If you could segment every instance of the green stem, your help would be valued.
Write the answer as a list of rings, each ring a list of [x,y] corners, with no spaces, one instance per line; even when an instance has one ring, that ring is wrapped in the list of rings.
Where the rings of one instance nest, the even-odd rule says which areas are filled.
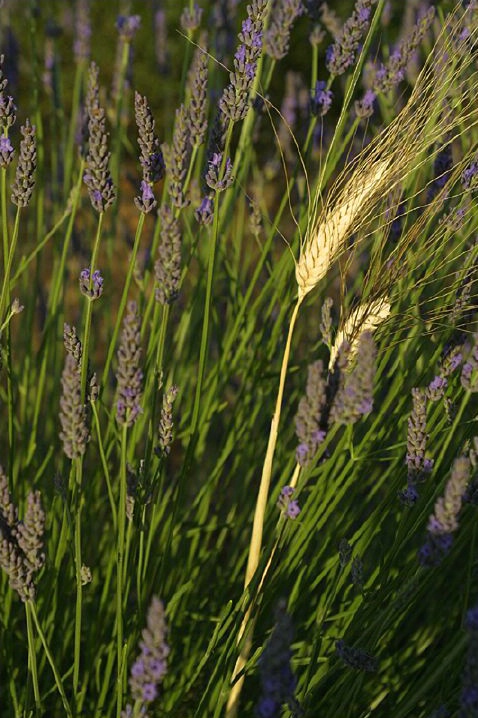
[[[52,654],[49,648],[44,634],[41,628],[36,612],[35,604],[31,601],[29,601],[30,609],[35,625],[46,655],[54,676],[56,685],[61,697],[64,709],[68,718],[73,718],[73,713],[66,696],[60,674],[57,668]]]
[[[117,558],[117,580],[116,603],[116,625],[117,647],[117,718],[121,718],[123,691],[123,604],[124,600],[123,589],[123,570],[125,543],[126,496],[127,476],[127,424],[123,424],[121,435],[121,455],[120,478],[120,492],[118,510]]]
[[[81,569],[82,565],[81,544],[81,523],[82,501],[82,458],[80,457],[76,462],[76,498],[75,531],[74,535],[75,547],[76,590],[75,626],[74,643],[74,658],[73,683],[74,695],[76,696],[78,692],[81,654],[81,638],[82,616],[82,582]]]
[[[25,610],[27,627],[28,649],[28,665],[31,673],[35,700],[35,704],[37,712],[40,713],[41,709],[41,700],[38,679],[35,644],[33,632],[32,616],[31,614],[30,601],[25,604]]]
[[[109,344],[107,356],[103,373],[104,382],[107,382],[110,368],[125,308],[127,301],[129,289],[131,284],[141,237],[145,219],[145,213],[141,212],[138,220],[132,253],[129,262],[127,275],[125,280],[112,338]]]

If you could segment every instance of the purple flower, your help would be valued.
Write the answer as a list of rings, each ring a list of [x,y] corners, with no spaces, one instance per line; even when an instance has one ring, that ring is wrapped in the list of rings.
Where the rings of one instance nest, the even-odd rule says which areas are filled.
[[[116,27],[118,31],[120,37],[127,42],[131,41],[138,30],[141,24],[141,17],[138,15],[134,15],[130,16],[118,16],[116,23]]]
[[[135,422],[142,409],[140,404],[142,393],[143,373],[140,367],[141,348],[140,343],[140,334],[141,322],[135,302],[129,301],[127,313],[124,319],[122,332],[118,350],[117,389],[116,418],[119,423],[131,427]]]
[[[281,509],[283,514],[289,518],[293,520],[298,516],[301,510],[299,505],[297,501],[292,499],[295,489],[290,486],[284,486],[282,489],[278,499],[277,506]]]
[[[6,136],[0,136],[0,167],[5,168],[12,162],[14,154],[14,150],[11,143],[10,139]]]
[[[369,88],[364,94],[361,100],[356,101],[354,106],[355,108],[355,112],[358,118],[363,119],[369,118],[373,114],[374,108],[374,104],[376,99],[376,95],[374,91]]]
[[[333,45],[329,46],[326,52],[326,65],[331,75],[338,76],[344,73],[348,68],[354,64],[356,53],[359,47],[360,41],[368,28],[371,12],[371,7],[377,0],[357,0],[354,12],[351,17],[347,20]]]
[[[167,670],[167,664],[166,659],[169,653],[169,647],[166,641],[167,631],[163,603],[154,595],[147,614],[147,627],[142,630],[142,639],[139,643],[141,652],[132,667],[129,682],[133,698],[144,703],[151,703],[157,698],[160,684]]]
[[[326,82],[322,81],[317,81],[313,95],[311,99],[311,111],[313,115],[320,116],[324,116],[329,110],[332,104],[333,94],[331,90],[327,88]]]
[[[97,299],[103,294],[103,286],[104,280],[99,270],[95,270],[90,280],[90,268],[86,268],[81,271],[79,281],[81,293],[88,297],[92,301]]]
[[[207,225],[212,223],[214,214],[214,204],[212,198],[208,196],[203,198],[200,206],[195,210],[195,217],[199,224],[203,224]]]

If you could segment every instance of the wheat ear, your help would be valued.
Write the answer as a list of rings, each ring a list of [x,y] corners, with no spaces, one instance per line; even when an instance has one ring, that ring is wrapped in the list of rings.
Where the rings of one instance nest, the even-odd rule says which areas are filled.
[[[334,184],[320,211],[321,194],[319,187],[314,198],[309,224],[296,268],[299,302],[324,278],[332,263],[346,247],[348,241],[372,216],[385,194],[390,192],[421,164],[429,160],[429,149],[438,143],[450,142],[449,133],[467,131],[478,122],[478,105],[476,101],[476,89],[478,82],[478,73],[473,64],[473,54],[478,43],[478,27],[474,26],[464,40],[462,31],[472,11],[469,7],[465,12],[454,11],[450,22],[443,29],[418,78],[408,103],[387,128],[364,149],[345,169]],[[440,114],[443,101],[449,93],[454,99],[453,111]]]

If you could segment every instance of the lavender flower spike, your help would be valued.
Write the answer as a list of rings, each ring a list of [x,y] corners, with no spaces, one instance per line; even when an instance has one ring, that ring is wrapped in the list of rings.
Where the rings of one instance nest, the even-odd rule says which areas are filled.
[[[88,123],[89,141],[88,151],[86,159],[86,169],[83,179],[88,188],[91,203],[95,210],[100,213],[104,212],[115,200],[116,194],[108,167],[110,156],[107,146],[107,140],[105,112],[99,103],[98,68],[94,62],[90,64],[88,91],[86,105],[89,119]]]
[[[327,50],[326,55],[326,65],[331,75],[336,76],[342,75],[348,68],[354,64],[356,53],[359,47],[360,41],[367,30],[371,17],[371,9],[377,0],[357,0],[354,12],[351,17],[347,20],[335,41]]]
[[[158,213],[161,221],[160,242],[158,248],[158,255],[154,267],[156,281],[155,300],[163,305],[172,303],[178,297],[181,274],[181,233],[179,223],[172,210],[169,206],[163,205]]]
[[[147,626],[142,632],[142,639],[139,643],[141,651],[132,667],[129,682],[133,699],[142,702],[144,708],[158,697],[159,687],[167,671],[167,658],[169,654],[169,647],[166,640],[167,636],[167,628],[163,603],[154,595],[147,613]]]
[[[28,205],[32,195],[35,182],[36,160],[36,150],[35,127],[27,120],[24,126],[21,127],[21,132],[23,136],[20,146],[20,153],[14,185],[12,187],[12,194],[11,198],[13,203],[20,207],[24,207]]]
[[[298,16],[304,12],[304,7],[301,0],[279,0],[275,4],[275,6],[270,18],[269,28],[265,34],[264,43],[265,50],[268,55],[276,60],[280,60],[287,55],[289,48],[289,39],[292,26]]]
[[[434,514],[430,516],[427,527],[428,535],[427,541],[419,551],[419,561],[424,566],[431,566],[438,565],[450,549],[453,541],[453,533],[458,529],[458,517],[467,485],[469,480],[471,467],[470,460],[463,456],[455,460],[452,469],[450,478],[446,485],[444,497],[440,497],[436,502]]]
[[[323,375],[323,363],[319,360],[309,366],[307,383],[305,396],[301,398],[295,420],[296,432],[299,442],[296,453],[297,462],[303,467],[312,460],[320,444],[325,439],[325,431],[321,425],[322,415],[326,402],[326,382]]]
[[[133,425],[142,409],[140,403],[142,391],[143,374],[139,364],[141,354],[140,339],[140,318],[137,311],[136,302],[130,301],[127,308],[127,313],[123,322],[123,328],[118,351],[117,388],[116,418],[119,424],[126,424],[129,428]]]

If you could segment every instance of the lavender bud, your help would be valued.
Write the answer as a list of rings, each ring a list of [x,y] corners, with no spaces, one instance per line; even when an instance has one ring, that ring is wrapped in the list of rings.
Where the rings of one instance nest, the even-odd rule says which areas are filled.
[[[172,414],[173,404],[176,398],[178,391],[178,386],[172,386],[164,393],[163,397],[160,422],[158,429],[158,446],[157,453],[165,456],[170,453],[170,447],[173,440],[173,425]]]
[[[234,178],[232,176],[232,163],[230,158],[227,158],[221,179],[220,174],[222,166],[222,160],[223,158],[221,153],[214,153],[209,161],[209,167],[205,177],[206,184],[214,191],[219,192],[224,190],[231,186]]]
[[[301,510],[297,500],[292,499],[293,494],[295,493],[295,489],[290,486],[284,486],[281,491],[277,503],[278,508],[280,508],[283,515],[293,520],[298,516]]]
[[[24,555],[25,564],[29,571],[33,573],[38,571],[44,564],[45,560],[45,556],[42,552],[43,544],[43,537],[45,525],[45,514],[41,505],[40,492],[37,491],[28,493],[27,500],[27,506],[23,522],[18,522],[16,533],[17,543]]]
[[[141,651],[131,669],[129,683],[133,699],[147,703],[154,701],[158,695],[160,685],[167,671],[167,659],[170,650],[166,641],[167,635],[167,628],[163,603],[154,595],[147,613],[147,627],[142,630],[142,640],[138,643]]]
[[[416,488],[417,482],[422,481],[431,470],[433,464],[430,460],[425,458],[425,453],[428,436],[426,429],[426,415],[427,391],[417,388],[412,389],[413,408],[410,416],[408,420],[407,441],[407,452],[406,457],[408,484],[407,489],[401,492],[399,496],[402,502],[408,505],[414,504],[418,497],[418,492]]]
[[[478,179],[477,177],[478,173],[478,161],[474,160],[470,165],[468,165],[462,173],[461,178],[461,182],[464,189],[469,190],[473,190],[476,186]]]
[[[207,91],[208,69],[208,54],[200,48],[197,48],[193,60],[188,83],[190,94],[187,116],[187,122],[190,138],[190,142],[193,147],[201,145],[204,141],[207,128]]]
[[[426,542],[419,552],[419,560],[422,566],[431,566],[438,565],[451,548],[453,539],[452,535],[458,528],[458,515],[461,509],[463,499],[470,476],[470,460],[463,456],[455,460],[452,467],[451,476],[445,488],[444,497],[440,497],[435,504],[434,513],[430,516],[427,527],[428,537]]]
[[[31,125],[27,119],[25,126],[20,127],[23,138],[20,144],[20,153],[14,185],[12,187],[12,194],[11,198],[13,203],[20,207],[26,207],[30,200],[35,183],[36,159],[36,150],[35,127]]]
[[[104,280],[99,270],[95,270],[90,278],[90,268],[85,268],[80,272],[79,283],[81,293],[93,301],[99,298],[103,292],[103,286]]]
[[[473,339],[473,345],[462,367],[460,379],[461,384],[465,390],[472,392],[478,392],[478,335],[475,335]]]
[[[325,431],[321,427],[322,413],[326,403],[326,382],[323,376],[323,364],[320,360],[309,365],[307,383],[305,396],[301,398],[295,420],[296,434],[299,441],[299,445],[296,451],[296,457],[299,464],[304,467],[312,460],[325,436]]]
[[[372,332],[366,330],[360,334],[358,345],[356,363],[353,370],[341,372],[338,390],[334,397],[330,412],[330,421],[345,424],[355,423],[360,417],[371,412],[373,407],[373,387],[375,372],[376,350]]]
[[[176,116],[173,135],[172,146],[166,148],[167,152],[167,164],[169,179],[169,188],[170,200],[174,207],[180,209],[188,205],[184,192],[184,182],[187,172],[190,150],[190,142],[187,118],[187,111],[183,104],[176,111]]]
[[[141,17],[138,15],[134,15],[130,16],[118,16],[116,23],[116,27],[118,31],[119,37],[125,42],[131,42],[139,28],[141,24]]]
[[[141,355],[140,338],[140,318],[137,312],[137,304],[133,301],[129,301],[127,308],[127,312],[123,322],[123,327],[118,350],[117,387],[116,418],[119,423],[131,427],[135,422],[139,414],[142,410],[140,404],[142,393],[143,374],[139,364]]]
[[[337,640],[335,645],[338,656],[343,660],[346,665],[356,670],[368,672],[376,672],[378,669],[378,663],[377,659],[364,651],[363,650],[346,645],[343,640]]]
[[[10,139],[6,136],[2,135],[0,138],[0,168],[6,169],[13,160],[14,152]]]
[[[404,79],[406,69],[412,56],[430,27],[435,15],[435,7],[430,7],[424,15],[412,29],[409,34],[399,45],[396,49],[391,52],[390,57],[386,65],[381,64],[376,73],[373,84],[373,89],[376,94],[389,92]]]
[[[192,34],[200,25],[203,12],[203,8],[200,8],[196,2],[191,10],[188,6],[184,8],[180,18],[180,23],[181,27],[185,33]]]
[[[41,504],[39,492],[30,492],[27,497],[27,507],[23,521],[18,521],[18,511],[10,495],[8,488],[8,481],[2,467],[0,467],[0,565],[7,575],[11,589],[17,592],[23,602],[34,599],[35,595],[34,574],[38,572],[44,564],[45,557],[42,552],[45,517]]]
[[[91,203],[95,210],[100,213],[104,212],[114,201],[116,197],[116,193],[108,167],[109,160],[111,155],[107,148],[107,139],[105,113],[99,102],[98,69],[96,63],[91,63],[90,67],[87,100],[86,104],[89,120],[88,124],[89,140],[88,152],[86,159],[86,169],[83,179],[88,188]]]
[[[327,88],[327,84],[323,81],[317,81],[314,92],[311,99],[311,111],[313,115],[322,117],[328,112],[332,104],[333,94],[331,90]]]
[[[82,401],[81,392],[81,360],[77,360],[72,354],[67,353],[61,381],[62,387],[62,394],[60,400],[60,419],[61,429],[60,436],[65,454],[72,460],[81,456],[85,453],[89,435],[86,417],[86,408]]]
[[[433,402],[437,401],[443,397],[448,384],[447,379],[440,375],[436,375],[425,391],[428,399]]]
[[[134,203],[138,210],[146,214],[153,210],[157,206],[157,202],[154,195],[151,185],[143,179],[141,182],[141,195],[134,198]]]
[[[16,119],[16,107],[11,96],[6,95],[5,90],[7,86],[8,82],[3,73],[2,67],[4,62],[4,56],[3,53],[0,57],[0,127],[2,127],[4,132],[7,132],[9,128],[13,125]]]
[[[175,217],[170,207],[163,205],[160,210],[159,215],[161,222],[160,242],[158,248],[158,256],[154,266],[156,283],[155,299],[161,304],[170,304],[178,297],[181,273],[181,234],[178,221]]]
[[[155,127],[155,122],[150,108],[145,97],[136,92],[135,95],[135,116],[138,133],[138,142],[141,152],[140,157],[140,161],[143,171],[143,179],[146,183],[151,184],[159,181],[164,177],[165,167],[163,156],[160,146],[159,140],[154,131]]]
[[[367,119],[373,115],[374,109],[374,105],[376,98],[376,93],[369,89],[364,94],[361,100],[356,101],[354,105],[355,112],[356,116],[360,119]]]
[[[225,118],[232,122],[237,122],[246,117],[249,107],[248,103],[250,91],[256,74],[257,62],[261,54],[263,21],[267,7],[267,0],[253,0],[247,7],[248,17],[242,24],[242,30],[239,34],[240,45],[237,49],[234,58],[234,72],[230,73],[230,83],[225,89],[222,97],[219,102],[221,112]]]
[[[326,55],[326,65],[331,75],[338,76],[344,73],[348,68],[354,64],[356,53],[359,47],[360,41],[367,30],[371,19],[371,7],[377,0],[357,0],[353,15],[347,20],[335,41],[327,50]]]
[[[203,198],[200,206],[195,210],[195,217],[199,224],[207,225],[212,223],[214,215],[214,206],[213,197],[207,196]]]
[[[276,0],[270,18],[269,26],[264,38],[264,48],[266,53],[275,60],[279,60],[286,56],[289,50],[289,40],[292,26],[295,21],[304,11],[304,7],[301,0]]]

